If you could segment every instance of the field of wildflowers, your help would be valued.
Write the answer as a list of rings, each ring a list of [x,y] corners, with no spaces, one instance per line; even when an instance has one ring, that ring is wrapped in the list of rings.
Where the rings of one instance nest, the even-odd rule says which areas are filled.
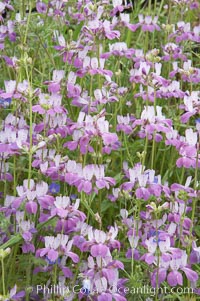
[[[189,301],[200,300],[200,221],[200,150],[200,4],[198,0],[145,0],[141,1],[103,0],[41,0],[5,0],[0,2],[0,248],[0,300],[33,301],[61,300],[72,301],[136,301],[172,300]]]

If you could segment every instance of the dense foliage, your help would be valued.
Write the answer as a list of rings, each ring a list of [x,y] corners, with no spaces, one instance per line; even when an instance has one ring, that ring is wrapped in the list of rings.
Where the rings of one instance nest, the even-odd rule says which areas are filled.
[[[200,180],[199,176],[200,158],[199,146],[200,142],[200,3],[194,0],[138,1],[107,0],[93,1],[87,0],[17,1],[5,0],[0,2],[0,59],[1,63],[0,84],[0,246],[0,300],[88,300],[100,301],[153,300],[199,300],[200,247],[199,243],[200,231],[199,216]]]

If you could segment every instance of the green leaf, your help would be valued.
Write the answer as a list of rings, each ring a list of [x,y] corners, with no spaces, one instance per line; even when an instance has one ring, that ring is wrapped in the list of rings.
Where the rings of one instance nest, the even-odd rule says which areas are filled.
[[[5,248],[11,247],[16,244],[22,241],[23,241],[22,235],[18,234],[14,236],[7,241],[7,242],[0,246],[0,249],[7,249]],[[40,224],[35,228],[39,231],[46,225],[50,224],[55,217],[56,216],[52,217],[48,220],[43,223]]]

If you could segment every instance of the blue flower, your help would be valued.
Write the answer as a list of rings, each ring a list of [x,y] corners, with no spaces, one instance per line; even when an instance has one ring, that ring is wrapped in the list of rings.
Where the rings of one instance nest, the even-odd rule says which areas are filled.
[[[158,176],[155,176],[154,179],[153,183],[156,184],[158,183]]]
[[[56,194],[60,192],[60,185],[56,183],[54,183],[54,182],[50,184],[49,188],[49,192],[53,193],[51,194]]]
[[[57,263],[58,264],[62,263],[61,262],[61,259],[59,258],[55,261],[51,261],[46,255],[46,261],[51,265],[53,265]]]
[[[149,232],[150,237],[153,237],[157,235],[155,234],[159,235],[161,232],[159,230],[157,231],[153,229],[152,228]]]
[[[194,121],[197,123],[195,124],[200,123],[200,118],[198,118]]]
[[[71,196],[70,194],[70,199],[72,200],[76,200],[77,199],[77,195],[76,194],[72,194]]]
[[[12,99],[10,98],[8,98],[4,99],[0,98],[0,107],[6,108],[7,107],[11,104]]]
[[[160,241],[161,242],[166,241],[159,238],[157,239],[158,238],[154,238],[153,241],[155,244],[157,241],[158,245]]]
[[[90,294],[90,290],[91,284],[89,279],[84,279],[83,282],[83,286],[81,290],[81,292],[85,295],[89,295]]]

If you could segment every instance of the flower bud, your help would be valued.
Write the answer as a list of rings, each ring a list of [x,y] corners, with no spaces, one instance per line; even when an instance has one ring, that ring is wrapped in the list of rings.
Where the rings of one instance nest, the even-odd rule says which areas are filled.
[[[10,248],[6,248],[4,251],[4,249],[0,249],[0,259],[4,259],[6,257],[11,253],[11,249]]]

